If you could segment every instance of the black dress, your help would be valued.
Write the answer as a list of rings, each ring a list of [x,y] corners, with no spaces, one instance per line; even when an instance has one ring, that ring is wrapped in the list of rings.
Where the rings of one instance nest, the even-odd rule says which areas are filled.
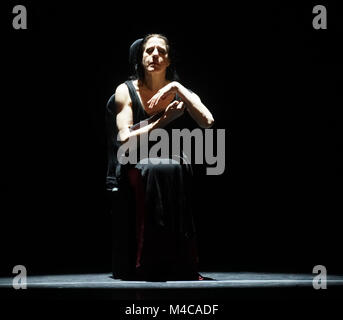
[[[147,159],[142,159],[136,164],[118,165],[116,172],[118,181],[127,186],[133,191],[135,206],[136,237],[135,260],[135,278],[144,280],[155,279],[190,279],[200,279],[197,271],[198,257],[196,245],[196,237],[192,211],[192,169],[190,164],[183,154],[182,161],[172,160],[172,153],[168,159],[160,159],[160,164],[155,164]],[[134,125],[149,118],[142,105],[132,81],[126,81],[132,102],[133,120]],[[185,114],[171,123],[165,128],[170,135],[171,130],[176,128],[183,129],[187,123],[187,111]]]

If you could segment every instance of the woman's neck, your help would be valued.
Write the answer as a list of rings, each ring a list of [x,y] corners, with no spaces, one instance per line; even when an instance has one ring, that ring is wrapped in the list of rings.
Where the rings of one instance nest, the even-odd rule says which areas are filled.
[[[156,92],[170,82],[165,78],[165,73],[157,74],[151,74],[145,73],[145,76],[143,81],[142,82],[143,86],[147,88],[149,90],[155,93]]]

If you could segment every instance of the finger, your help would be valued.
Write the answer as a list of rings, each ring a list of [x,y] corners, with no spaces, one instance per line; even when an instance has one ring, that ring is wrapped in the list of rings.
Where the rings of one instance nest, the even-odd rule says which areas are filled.
[[[149,104],[150,104],[156,99],[157,95],[158,94],[153,95],[147,102]]]
[[[153,99],[155,96],[155,95],[151,97],[147,102],[149,105],[150,103]]]
[[[179,105],[179,101],[176,100],[174,101],[169,105],[178,106]]]
[[[177,108],[177,109],[181,109],[184,108],[184,102],[182,101],[178,103]]]
[[[151,109],[152,108],[154,104],[154,100],[149,100],[148,103],[148,108]]]
[[[160,92],[157,96],[155,100],[154,106],[155,105],[157,105],[161,99],[164,99],[164,93]]]
[[[167,108],[170,109],[171,109],[177,106],[179,103],[178,101],[174,101],[170,103]]]
[[[160,93],[159,92],[157,93],[146,102],[149,104],[149,108],[153,108],[156,104],[157,105]]]
[[[156,98],[154,95],[148,102],[149,106],[148,104],[148,108],[152,108],[156,105],[155,100],[156,102]]]

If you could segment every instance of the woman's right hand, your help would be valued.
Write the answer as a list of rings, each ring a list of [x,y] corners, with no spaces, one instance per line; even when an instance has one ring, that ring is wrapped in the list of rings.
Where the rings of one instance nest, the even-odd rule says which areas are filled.
[[[185,109],[184,102],[174,101],[173,102],[169,104],[165,110],[164,115],[163,113],[163,118],[169,122],[174,120],[183,115]]]

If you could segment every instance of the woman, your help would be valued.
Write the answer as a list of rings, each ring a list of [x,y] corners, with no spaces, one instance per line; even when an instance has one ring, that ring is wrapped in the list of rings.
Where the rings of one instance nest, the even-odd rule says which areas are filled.
[[[136,208],[136,235],[137,241],[136,264],[136,278],[147,280],[152,279],[201,279],[197,272],[197,264],[198,260],[195,241],[195,232],[191,209],[191,168],[186,159],[177,160],[161,159],[157,165],[142,158],[137,164],[124,165],[119,172],[126,177],[135,194]],[[116,123],[118,131],[118,137],[122,143],[141,138],[157,128],[162,128],[169,130],[178,127],[183,127],[183,120],[188,113],[201,128],[210,128],[214,121],[210,112],[204,105],[196,94],[187,89],[180,83],[175,80],[170,52],[170,46],[167,38],[159,34],[150,34],[145,37],[141,43],[138,55],[135,79],[122,83],[116,88],[115,99],[117,110]],[[144,126],[133,126],[148,118],[148,124]]]

